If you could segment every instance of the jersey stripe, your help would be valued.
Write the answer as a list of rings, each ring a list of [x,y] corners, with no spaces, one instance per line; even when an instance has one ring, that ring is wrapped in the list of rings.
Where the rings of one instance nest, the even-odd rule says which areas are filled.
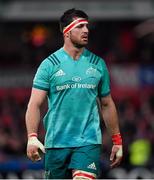
[[[92,54],[90,59],[90,63],[92,63],[92,59],[93,60],[95,56],[96,55]]]
[[[96,66],[96,61],[98,64],[99,57],[96,56],[95,60],[93,62]]]
[[[97,65],[99,60],[99,59],[98,57],[95,63],[95,65]]]
[[[57,66],[59,64],[56,59],[52,56],[49,57],[52,58],[52,59]]]
[[[52,62],[53,65],[57,65],[61,63],[60,62],[58,58],[53,54],[47,58]]]
[[[97,58],[97,57],[96,55],[93,59],[92,64],[96,64],[94,63]]]
[[[52,64],[55,65],[56,65],[56,63],[51,56],[46,59],[49,59]]]
[[[54,57],[58,63],[59,65],[60,61],[58,58],[57,58],[55,54],[53,54]]]
[[[94,54],[92,54],[90,58],[90,63],[97,65],[99,60],[99,57]]]

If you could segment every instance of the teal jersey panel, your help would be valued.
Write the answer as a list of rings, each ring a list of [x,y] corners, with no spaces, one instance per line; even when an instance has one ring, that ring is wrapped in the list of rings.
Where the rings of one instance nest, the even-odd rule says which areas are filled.
[[[48,91],[48,102],[49,106],[48,111],[44,118],[44,125],[46,132],[45,141],[45,145],[47,148],[56,147],[76,147],[88,145],[93,144],[102,144],[100,122],[97,103],[97,97],[102,97],[108,95],[110,92],[110,87],[109,76],[107,68],[104,60],[94,54],[86,49],[85,48],[78,60],[73,60],[62,48],[57,51],[45,59],[40,65],[34,78],[33,87],[39,89],[43,90]]]

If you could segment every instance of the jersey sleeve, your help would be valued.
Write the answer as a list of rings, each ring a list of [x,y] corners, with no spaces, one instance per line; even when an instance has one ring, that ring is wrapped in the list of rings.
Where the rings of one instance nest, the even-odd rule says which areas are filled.
[[[37,70],[37,71],[33,80],[33,86],[34,88],[43,90],[48,91],[49,89],[49,74],[50,74],[49,70],[51,66],[51,64],[46,58],[40,65]]]
[[[110,94],[110,79],[108,70],[106,65],[104,61],[102,60],[103,63],[101,63],[102,69],[102,75],[99,85],[98,96],[100,97],[104,97]]]

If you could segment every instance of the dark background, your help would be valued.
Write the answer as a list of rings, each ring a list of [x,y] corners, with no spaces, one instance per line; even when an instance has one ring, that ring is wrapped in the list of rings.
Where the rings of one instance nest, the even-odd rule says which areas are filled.
[[[1,0],[0,3],[0,178],[33,178],[37,179],[42,178],[44,174],[43,167],[43,160],[37,163],[33,163],[26,158],[26,145],[27,141],[25,123],[25,113],[31,90],[32,80],[37,68],[43,59],[59,48],[63,45],[62,35],[59,30],[58,19],[65,10],[72,7],[76,7],[84,10],[90,15],[90,32],[88,48],[105,60],[111,75],[111,85],[112,95],[117,107],[124,147],[124,156],[122,164],[117,168],[111,170],[109,167],[109,157],[112,145],[110,137],[103,123],[103,142],[102,157],[100,161],[102,172],[99,178],[112,178],[135,179],[154,178],[154,163],[154,86],[154,21],[153,17],[154,7],[154,2],[138,0],[130,1],[91,1],[52,1],[44,0],[22,1]],[[43,142],[44,136],[44,131],[41,122],[40,127],[39,139]],[[42,118],[46,110],[43,109]]]

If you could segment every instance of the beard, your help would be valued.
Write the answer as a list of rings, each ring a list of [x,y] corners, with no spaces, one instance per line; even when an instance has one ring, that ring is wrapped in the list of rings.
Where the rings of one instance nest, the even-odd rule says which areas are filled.
[[[88,38],[85,40],[80,39],[82,40],[78,40],[76,37],[75,39],[71,33],[70,34],[70,39],[71,41],[74,46],[74,47],[78,48],[82,48],[86,46],[88,43]]]
[[[79,49],[84,47],[88,44],[84,44],[74,43],[74,47],[79,48]]]

